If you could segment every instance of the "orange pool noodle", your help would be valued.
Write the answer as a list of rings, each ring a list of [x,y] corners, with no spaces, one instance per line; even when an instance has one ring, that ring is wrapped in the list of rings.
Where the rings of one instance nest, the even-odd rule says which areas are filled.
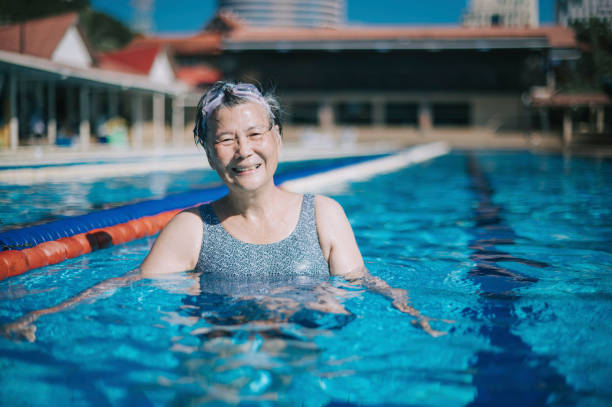
[[[48,259],[48,264],[55,264],[61,262],[67,258],[67,250],[65,245],[56,241],[50,241],[39,244],[35,248],[43,251]]]
[[[30,270],[36,268],[43,267],[49,264],[49,260],[45,252],[37,247],[25,249],[21,251],[26,257],[28,268]]]
[[[71,258],[76,257],[86,252],[80,241],[74,237],[70,237],[62,238],[58,239],[57,242],[63,244],[66,249],[66,258]]]
[[[2,279],[21,274],[28,270],[27,260],[26,256],[22,251],[14,250],[8,250],[0,252],[0,279]]]

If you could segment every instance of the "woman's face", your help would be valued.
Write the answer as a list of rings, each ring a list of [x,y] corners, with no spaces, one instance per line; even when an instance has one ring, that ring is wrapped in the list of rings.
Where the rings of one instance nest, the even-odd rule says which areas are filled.
[[[281,143],[277,125],[270,128],[270,123],[266,109],[258,103],[252,102],[247,102],[235,106],[219,108],[210,119],[208,126],[207,140],[209,153],[209,162],[212,168],[216,170],[223,182],[232,190],[256,191],[264,186],[273,185],[273,176],[278,164],[278,156]]]

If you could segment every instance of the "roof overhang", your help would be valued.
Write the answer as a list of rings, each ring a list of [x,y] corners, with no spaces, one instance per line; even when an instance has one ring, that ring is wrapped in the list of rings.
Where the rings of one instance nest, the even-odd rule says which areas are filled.
[[[552,108],[565,108],[588,107],[600,107],[609,106],[611,103],[610,97],[606,94],[601,92],[597,93],[553,93],[541,88],[533,88],[530,93],[530,98],[529,103],[532,107],[539,108],[547,107]]]
[[[53,62],[46,59],[12,52],[0,51],[0,72],[25,71],[36,73],[43,77],[50,79],[69,80],[76,82],[93,85],[111,87],[117,87],[126,90],[136,90],[168,94],[173,95],[189,93],[191,87],[180,82],[172,84],[162,84],[151,81],[147,76],[109,71],[97,68],[77,68]]]
[[[529,37],[527,38],[469,38],[447,39],[408,39],[360,40],[290,40],[260,41],[254,40],[244,41],[228,39],[223,40],[222,48],[227,51],[259,51],[266,50],[284,52],[299,50],[340,51],[349,50],[372,50],[382,52],[396,50],[433,51],[454,50],[471,50],[484,51],[502,49],[522,49],[535,50],[550,49],[550,43],[546,37]]]
[[[550,58],[552,62],[569,61],[575,61],[581,58],[581,54],[580,50],[575,48],[571,49],[569,48],[565,49],[561,48],[551,50]]]

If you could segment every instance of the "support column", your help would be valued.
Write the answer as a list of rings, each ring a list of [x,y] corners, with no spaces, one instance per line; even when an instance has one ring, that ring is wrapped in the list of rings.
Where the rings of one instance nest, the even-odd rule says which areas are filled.
[[[385,113],[384,104],[384,100],[380,98],[376,98],[372,100],[372,120],[374,125],[379,126],[383,126],[386,120]]]
[[[99,96],[98,98],[99,93],[98,89],[93,88],[91,89],[90,104],[91,102],[90,109],[90,113],[91,129],[93,137],[99,137],[102,135],[99,133],[100,127],[100,120],[101,116],[99,113],[100,109]]]
[[[132,115],[132,132],[131,143],[133,148],[138,148],[142,147],[143,141],[143,98],[141,93],[135,93],[132,97],[132,107],[131,111]]]
[[[56,106],[56,83],[51,80],[48,82],[47,103],[47,137],[49,145],[56,145],[57,131]]]
[[[172,101],[172,128],[173,146],[182,146],[184,139],[185,128],[184,117],[184,95],[176,95]]]
[[[418,121],[419,129],[423,132],[428,132],[432,129],[433,119],[432,121],[431,104],[428,102],[420,102],[418,109]]]
[[[604,109],[601,105],[596,108],[596,127],[597,133],[603,133],[604,131]]]
[[[336,124],[334,112],[334,108],[331,102],[327,101],[320,105],[317,113],[318,117],[318,123],[320,128],[324,131],[330,131]]]
[[[19,124],[23,126],[20,130],[20,133],[27,137],[28,141],[31,137],[29,126],[29,118],[27,114],[29,111],[29,104],[26,96],[28,92],[27,79],[25,76],[21,76],[21,77],[17,79],[17,96],[18,100],[17,104],[18,108],[16,113]],[[19,133],[17,137],[19,138]]]
[[[563,117],[563,142],[564,146],[569,146],[572,140],[572,134],[573,126],[571,113],[571,109],[565,109]]]
[[[90,141],[90,128],[89,113],[90,109],[89,96],[89,89],[85,86],[80,86],[79,89],[79,115],[80,119],[79,130],[79,135],[80,143],[83,148],[88,148]]]
[[[155,93],[153,97],[153,139],[155,147],[161,147],[164,145],[165,121],[165,94]]]
[[[10,142],[9,144],[11,149],[15,150],[18,146],[19,123],[17,109],[17,79],[16,74],[12,73],[9,80],[9,93],[10,115],[9,123],[10,133]]]

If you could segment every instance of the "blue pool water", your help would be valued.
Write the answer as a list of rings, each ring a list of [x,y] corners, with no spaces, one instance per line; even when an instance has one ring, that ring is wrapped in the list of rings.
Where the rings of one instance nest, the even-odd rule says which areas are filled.
[[[0,340],[0,399],[3,405],[95,405],[340,405],[502,405],[611,406],[612,330],[607,319],[612,313],[612,165],[610,161],[524,153],[458,152],[393,173],[350,185],[333,194],[347,211],[369,270],[395,287],[408,289],[413,306],[432,319],[432,326],[449,334],[435,339],[411,324],[411,318],[391,307],[388,299],[336,279],[317,287],[305,280],[284,291],[277,286],[264,295],[257,286],[250,297],[233,297],[213,288],[198,295],[190,291],[194,281],[188,274],[158,281],[143,280],[115,290],[114,294],[60,313],[43,316],[37,322],[35,343]],[[9,322],[32,310],[53,305],[106,278],[119,276],[139,265],[153,241],[152,237],[96,252],[0,282],[0,323]],[[326,296],[335,298],[350,314],[329,313],[311,310],[306,304]]]
[[[220,182],[216,172],[206,167],[203,160],[203,165],[206,169],[177,172],[153,172],[146,174],[97,179],[88,182],[76,181],[37,183],[30,185],[4,185],[0,183],[0,232],[20,227],[47,222],[70,216],[85,214],[95,210],[110,208],[147,199],[157,198],[194,189],[204,188]],[[315,169],[332,165],[339,165],[357,158],[351,157],[318,159],[295,162],[280,162],[276,174],[280,176],[304,168]],[[73,165],[74,171],[78,173],[78,165]]]

